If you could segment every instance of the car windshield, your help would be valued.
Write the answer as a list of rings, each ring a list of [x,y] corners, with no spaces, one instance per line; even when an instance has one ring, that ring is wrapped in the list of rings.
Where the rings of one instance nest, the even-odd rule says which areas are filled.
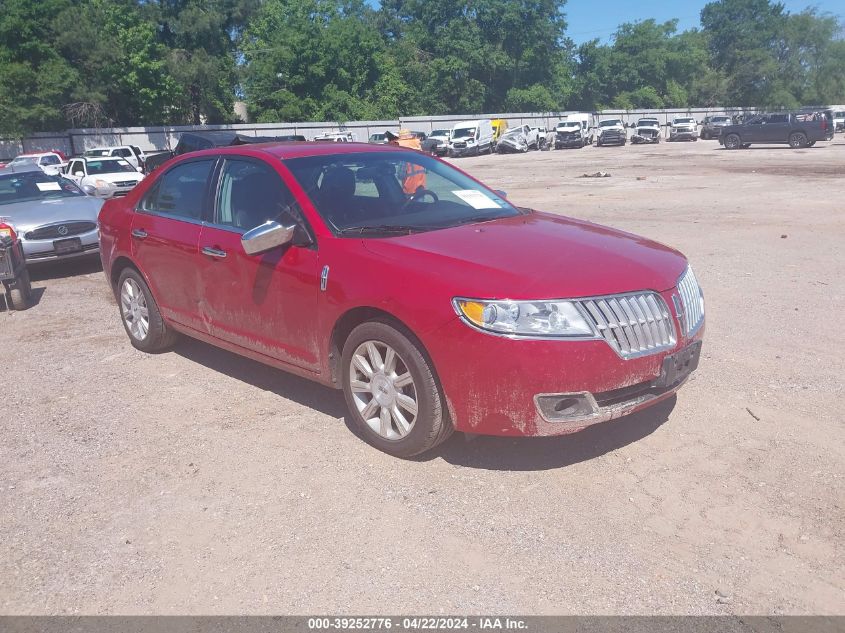
[[[674,122],[676,124],[687,124],[692,123],[695,121],[691,118],[678,118],[680,119],[675,119]]]
[[[557,125],[558,129],[564,128],[579,129],[582,125],[578,122],[561,122]]]
[[[370,140],[376,141],[380,141],[385,139],[385,135],[383,134],[373,134],[370,136]]]
[[[126,161],[121,159],[114,159],[110,160],[87,160],[88,175],[127,172],[138,172],[135,168]]]
[[[84,156],[87,157],[102,157],[110,155],[110,149],[94,149],[85,151]]]
[[[622,122],[619,120],[606,120],[601,122],[600,122],[599,126],[602,127],[609,127],[613,126],[622,125]]]
[[[18,167],[24,165],[38,164],[38,157],[22,156],[17,157],[9,163],[9,166],[13,166]]]
[[[712,122],[717,123],[730,122],[730,117],[726,116],[717,116],[719,117],[714,117],[712,118]]]
[[[468,138],[474,138],[476,130],[473,126],[472,128],[459,128],[454,130],[452,137],[453,139]]]
[[[845,118],[845,111],[837,111],[833,113],[833,116],[836,118]]]
[[[338,235],[386,236],[442,229],[458,225],[514,216],[522,213],[500,196],[448,165],[416,151],[331,154],[289,159],[284,161],[331,229]]]
[[[48,175],[40,171],[33,171],[18,174],[0,175],[0,205],[8,205],[23,202],[46,200],[71,197],[79,197],[85,195],[74,183],[62,177]]]
[[[446,137],[449,135],[449,130],[444,130],[440,129],[442,130],[434,130],[431,135],[431,136],[435,136]]]
[[[658,120],[654,119],[642,119],[638,121],[638,126],[658,126],[659,124]]]

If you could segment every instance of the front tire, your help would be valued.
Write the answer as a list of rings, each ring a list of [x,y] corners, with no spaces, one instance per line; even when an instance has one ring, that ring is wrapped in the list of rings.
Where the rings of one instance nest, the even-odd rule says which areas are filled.
[[[384,321],[370,321],[357,326],[350,334],[344,345],[342,360],[342,383],[345,399],[352,419],[368,443],[387,453],[398,457],[409,458],[432,449],[450,436],[453,430],[437,380],[429,363],[415,343],[403,331]]]
[[[118,283],[118,301],[123,325],[132,345],[141,351],[152,353],[164,351],[173,346],[178,339],[178,335],[164,320],[148,286],[141,275],[135,269],[127,268],[121,273]]]
[[[15,283],[14,287],[10,288],[8,293],[10,308],[16,311],[20,311],[28,309],[32,303],[32,292],[30,275],[28,270],[24,269],[23,273],[19,276]]]
[[[725,148],[731,150],[739,149],[742,144],[739,135],[735,134],[730,134],[725,137],[724,146]]]

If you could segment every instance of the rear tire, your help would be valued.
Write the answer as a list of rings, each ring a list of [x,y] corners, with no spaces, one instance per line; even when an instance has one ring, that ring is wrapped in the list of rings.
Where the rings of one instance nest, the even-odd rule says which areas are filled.
[[[164,351],[172,347],[178,339],[178,335],[164,320],[148,286],[141,275],[134,268],[125,268],[120,276],[118,283],[118,303],[122,322],[132,345],[141,351],[152,353]]]
[[[794,149],[800,149],[806,147],[808,142],[807,136],[801,132],[794,132],[789,137],[789,145]]]
[[[30,275],[28,270],[24,269],[23,273],[19,276],[13,287],[8,290],[9,306],[12,310],[20,311],[28,309],[32,303],[32,292]]]
[[[357,326],[345,341],[342,357],[342,386],[350,416],[367,442],[386,453],[399,457],[408,458],[430,450],[447,439],[454,431],[438,382],[428,361],[411,337],[392,324],[384,321],[370,321]]]
[[[730,134],[725,137],[724,146],[725,148],[731,150],[739,149],[742,145],[740,136],[736,134]]]

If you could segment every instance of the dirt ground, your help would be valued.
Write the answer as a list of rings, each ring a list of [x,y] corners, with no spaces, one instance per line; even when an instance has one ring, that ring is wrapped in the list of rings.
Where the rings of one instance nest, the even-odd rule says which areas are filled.
[[[36,275],[39,303],[24,313],[0,313],[0,366],[4,375],[0,437],[0,612],[6,614],[304,614],[308,613],[767,614],[845,614],[843,379],[845,375],[845,136],[800,152],[778,147],[729,152],[712,142],[595,148],[473,158],[455,162],[522,205],[581,217],[655,238],[687,253],[706,292],[708,324],[701,367],[676,399],[655,409],[562,438],[520,439],[455,437],[420,461],[400,461],[370,448],[346,427],[341,394],[191,340],[164,355],[144,355],[130,347],[97,263],[42,268]],[[579,178],[602,169],[610,178]]]

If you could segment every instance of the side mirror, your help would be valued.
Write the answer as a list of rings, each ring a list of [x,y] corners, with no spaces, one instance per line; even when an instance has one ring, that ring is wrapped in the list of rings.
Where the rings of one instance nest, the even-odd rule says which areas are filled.
[[[242,246],[247,255],[257,255],[288,244],[292,242],[295,231],[295,226],[284,226],[274,221],[269,221],[244,233],[241,239]]]
[[[81,187],[81,188],[85,194],[91,196],[95,196],[97,192],[97,188],[90,184],[86,184]]]
[[[507,199],[507,194],[506,192],[502,190],[494,189],[493,191],[500,197],[504,199]]]

